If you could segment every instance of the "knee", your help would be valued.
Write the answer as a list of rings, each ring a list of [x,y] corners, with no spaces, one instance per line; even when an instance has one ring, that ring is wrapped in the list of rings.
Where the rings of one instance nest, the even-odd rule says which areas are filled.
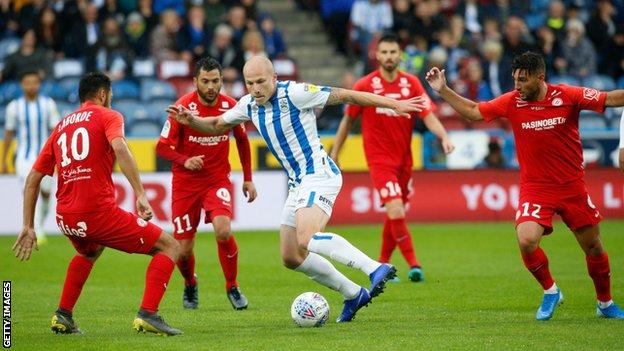
[[[217,241],[228,241],[230,237],[231,233],[231,231],[229,227],[225,228],[220,228],[215,230],[215,237]]]
[[[297,236],[297,245],[300,250],[308,250],[308,246],[310,239],[311,241],[311,236],[309,237],[305,235],[302,234]]]
[[[289,269],[293,270],[300,266],[303,262],[303,260],[298,254],[292,253],[284,254],[283,252],[282,257],[282,262],[285,267]]]
[[[164,250],[163,250],[175,263],[180,257],[181,251],[181,247],[177,240],[176,240],[171,236],[167,234],[163,234],[165,235]]]
[[[599,256],[603,254],[604,250],[602,246],[600,241],[596,240],[589,243],[584,249],[586,255],[591,256]]]
[[[522,233],[518,233],[518,243],[519,247],[522,252],[531,252],[535,250],[538,246],[540,241],[531,236],[526,235],[522,235]]]

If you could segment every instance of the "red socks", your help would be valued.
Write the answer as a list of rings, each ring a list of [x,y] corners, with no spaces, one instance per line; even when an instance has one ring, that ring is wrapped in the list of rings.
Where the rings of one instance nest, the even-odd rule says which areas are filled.
[[[378,261],[381,263],[388,263],[394,250],[396,247],[396,242],[394,239],[390,226],[390,219],[386,217],[384,224],[382,234],[382,241],[380,257]]]
[[[415,255],[411,236],[406,224],[405,218],[398,218],[396,219],[390,219],[390,228],[395,240],[397,245],[401,251],[402,254],[405,259],[410,267],[416,266],[420,267],[420,262],[416,259]]]
[[[185,260],[181,258],[177,261],[177,265],[182,275],[185,280],[185,285],[196,285],[197,283],[195,275],[195,258],[193,253],[189,258]]]
[[[588,272],[594,283],[598,301],[607,302],[612,299],[610,289],[610,269],[608,256],[605,250],[600,256],[586,256]]]
[[[172,273],[175,267],[175,263],[166,255],[162,253],[157,253],[152,259],[147,269],[146,276],[146,282],[144,294],[140,308],[150,313],[156,313],[160,302],[163,296]]]
[[[59,306],[59,308],[63,309],[72,313],[77,300],[88,277],[93,266],[93,263],[83,256],[79,255],[76,255],[69,264]]]
[[[554,281],[550,273],[548,266],[548,259],[545,254],[543,250],[539,247],[531,253],[522,253],[522,258],[524,262],[525,266],[533,275],[540,284],[544,290],[546,290],[552,287],[554,283]]]
[[[236,280],[237,274],[238,248],[234,238],[231,234],[227,241],[221,241],[217,240],[218,250],[218,254],[220,262],[226,282],[226,290],[228,290],[234,286],[239,286]]]

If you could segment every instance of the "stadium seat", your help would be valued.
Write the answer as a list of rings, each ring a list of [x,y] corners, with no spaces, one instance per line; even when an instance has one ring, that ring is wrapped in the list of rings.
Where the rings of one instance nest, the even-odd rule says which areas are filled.
[[[173,85],[167,82],[156,79],[146,78],[141,80],[140,91],[140,96],[142,101],[148,101],[158,99],[170,99],[173,103],[177,98],[177,94],[176,90]]]
[[[58,81],[58,84],[63,87],[63,88],[67,93],[67,101],[71,103],[77,103],[79,100],[79,91],[78,93],[80,77],[66,77]]]
[[[6,38],[1,40],[0,41],[0,61],[4,61],[5,58],[13,53],[20,49],[19,48],[21,43],[21,39],[17,38]]]
[[[164,99],[158,99],[150,101],[146,104],[148,117],[147,118],[151,120],[156,121],[160,124],[164,123],[167,118],[166,108],[175,102],[174,100]]]
[[[552,76],[552,77],[548,79],[548,82],[552,84],[563,84],[575,86],[581,86],[581,84],[580,80],[572,76],[566,75],[559,75],[557,76]]]
[[[294,60],[290,58],[285,57],[274,58],[273,63],[275,70],[275,72],[279,80],[298,80],[298,75],[297,66]]]
[[[159,64],[158,70],[158,74],[159,78],[163,79],[167,79],[173,77],[187,77],[191,76],[191,70],[190,66],[186,61],[180,60],[165,60]]]
[[[116,81],[112,83],[113,97],[116,100],[133,99],[138,100],[140,96],[140,91],[138,86],[135,82],[128,80],[119,80],[121,81]]]
[[[77,103],[71,103],[63,101],[55,101],[57,106],[57,109],[60,115],[60,118],[63,118],[71,113],[76,110],[79,106]]]
[[[182,96],[194,90],[195,88],[192,78],[184,77],[173,77],[168,79],[167,78],[167,82],[173,85],[176,90],[178,96]]]
[[[127,133],[128,137],[143,138],[153,138],[158,137],[161,131],[162,127],[158,122],[151,120],[145,119],[147,120],[138,120],[134,122],[127,127]]]
[[[607,127],[607,123],[603,115],[592,111],[581,111],[579,121],[579,130],[605,130]]]
[[[40,89],[40,94],[47,96],[51,98],[56,101],[67,101],[68,93],[63,86],[61,86],[58,82],[51,80],[47,80],[42,82]]]
[[[84,64],[81,60],[73,59],[59,59],[54,62],[53,69],[55,79],[61,79],[67,77],[79,77],[83,75],[85,70]]]
[[[126,125],[132,124],[134,121],[144,119],[149,119],[149,115],[148,110],[146,104],[137,100],[127,100],[117,101],[113,100],[112,108],[123,114]]]
[[[6,81],[1,83],[0,84],[0,104],[8,104],[12,100],[22,95],[21,87],[17,81]]]
[[[132,76],[136,78],[148,78],[155,77],[156,69],[154,61],[151,59],[138,59],[133,61],[132,68]]]
[[[583,78],[582,82],[582,86],[586,87],[590,87],[602,91],[610,91],[616,89],[616,84],[614,80],[610,76],[602,75],[591,75]]]

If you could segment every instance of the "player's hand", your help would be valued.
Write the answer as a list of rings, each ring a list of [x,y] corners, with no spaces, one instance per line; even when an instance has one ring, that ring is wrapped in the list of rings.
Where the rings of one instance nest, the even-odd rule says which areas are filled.
[[[455,148],[454,144],[451,141],[449,137],[443,138],[441,142],[443,150],[446,155],[450,154]]]
[[[447,85],[445,75],[445,69],[440,70],[438,67],[433,67],[430,71],[426,73],[426,77],[425,78],[432,89],[439,93],[443,88]]]
[[[247,198],[247,202],[250,203],[254,201],[256,199],[257,195],[257,191],[255,186],[253,182],[251,181],[244,181],[242,189],[243,193]]]
[[[202,169],[204,165],[203,159],[205,155],[197,155],[199,156],[194,156],[187,159],[184,164],[184,167],[189,170],[193,171],[197,171]]]
[[[36,234],[33,228],[24,227],[18,237],[15,243],[12,248],[15,255],[20,261],[24,261],[29,259],[31,255],[33,249],[38,250]]]
[[[136,206],[139,217],[147,221],[151,220],[153,217],[153,211],[151,206],[144,193],[143,195],[138,196],[136,202]]]
[[[177,106],[173,105],[170,105],[166,110],[166,112],[170,114],[176,121],[184,125],[189,125],[194,117],[189,110],[185,107],[181,105]]]
[[[427,99],[422,96],[414,97],[406,100],[397,100],[393,109],[397,114],[404,117],[411,118],[411,114],[415,112],[419,112],[423,110],[427,107]]]

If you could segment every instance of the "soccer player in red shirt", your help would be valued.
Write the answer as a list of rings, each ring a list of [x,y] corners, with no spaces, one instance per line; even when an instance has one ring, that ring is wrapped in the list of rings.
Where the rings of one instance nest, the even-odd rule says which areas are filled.
[[[482,120],[489,121],[501,117],[509,118],[513,129],[521,175],[519,205],[516,215],[516,231],[521,254],[525,265],[544,289],[544,296],[536,315],[536,320],[549,320],[563,298],[549,271],[547,256],[539,246],[541,237],[552,232],[552,216],[558,213],[573,233],[585,253],[588,271],[594,283],[598,302],[596,311],[598,316],[609,318],[624,318],[624,313],[612,300],[610,288],[610,264],[599,235],[599,223],[602,217],[591,201],[584,180],[583,156],[578,127],[580,109],[588,109],[601,112],[607,107],[624,106],[624,90],[601,92],[594,89],[570,86],[562,84],[554,85],[545,82],[545,63],[540,55],[531,51],[514,57],[512,68],[515,89],[487,102],[476,103],[462,97],[447,86],[444,71],[434,67],[427,73],[426,78],[432,88],[460,114],[465,118],[473,121]]]
[[[167,335],[176,335],[182,332],[167,325],[157,311],[179,254],[179,244],[158,226],[146,221],[152,218],[152,209],[145,195],[135,161],[125,142],[123,127],[123,116],[110,108],[112,96],[111,81],[106,75],[95,71],[82,78],[79,85],[80,108],[60,121],[52,132],[27,178],[24,193],[24,226],[13,248],[16,255],[20,260],[28,260],[33,249],[37,249],[33,220],[40,182],[45,175],[52,176],[56,168],[58,174],[56,219],[59,229],[71,241],[77,252],[69,265],[58,309],[53,315],[51,329],[57,333],[80,333],[73,319],[72,313],[76,302],[96,260],[107,247],[130,253],[141,253],[153,256],[147,269],[145,290],[139,312],[133,323],[133,328],[138,331],[146,331]],[[138,215],[127,212],[116,206],[115,191],[111,175],[115,159],[134,190]]]
[[[425,280],[420,263],[415,255],[411,235],[405,221],[405,205],[409,200],[411,188],[411,176],[413,164],[411,146],[414,119],[399,116],[391,110],[371,106],[349,105],[338,129],[330,157],[338,162],[339,151],[358,117],[362,115],[362,131],[364,150],[374,185],[378,192],[387,215],[382,232],[382,244],[379,262],[388,263],[397,245],[410,268],[407,278],[414,282]],[[372,93],[395,99],[406,99],[418,96],[424,97],[428,107],[416,115],[423,120],[426,127],[441,140],[443,149],[446,155],[455,149],[444,128],[434,113],[435,107],[417,77],[398,70],[401,54],[398,38],[392,34],[386,34],[380,38],[377,46],[376,57],[380,68],[357,81],[353,89]]]
[[[238,310],[247,308],[248,302],[238,287],[237,272],[238,246],[231,232],[232,202],[232,185],[229,178],[231,168],[228,160],[229,152],[229,131],[219,135],[207,135],[180,124],[170,115],[164,125],[156,150],[159,156],[172,162],[172,215],[174,230],[174,236],[180,244],[181,254],[177,264],[185,280],[183,299],[183,308],[196,309],[198,305],[198,291],[195,273],[194,241],[202,210],[206,212],[206,221],[213,222],[219,258],[226,282],[226,294],[233,307]],[[183,106],[200,116],[218,116],[236,105],[236,100],[219,93],[222,85],[222,73],[220,64],[212,58],[202,58],[196,64],[194,82],[196,90],[181,97],[174,105]],[[244,175],[243,192],[250,203],[258,196],[252,180],[250,149],[249,141],[243,126],[238,124],[233,130]]]

